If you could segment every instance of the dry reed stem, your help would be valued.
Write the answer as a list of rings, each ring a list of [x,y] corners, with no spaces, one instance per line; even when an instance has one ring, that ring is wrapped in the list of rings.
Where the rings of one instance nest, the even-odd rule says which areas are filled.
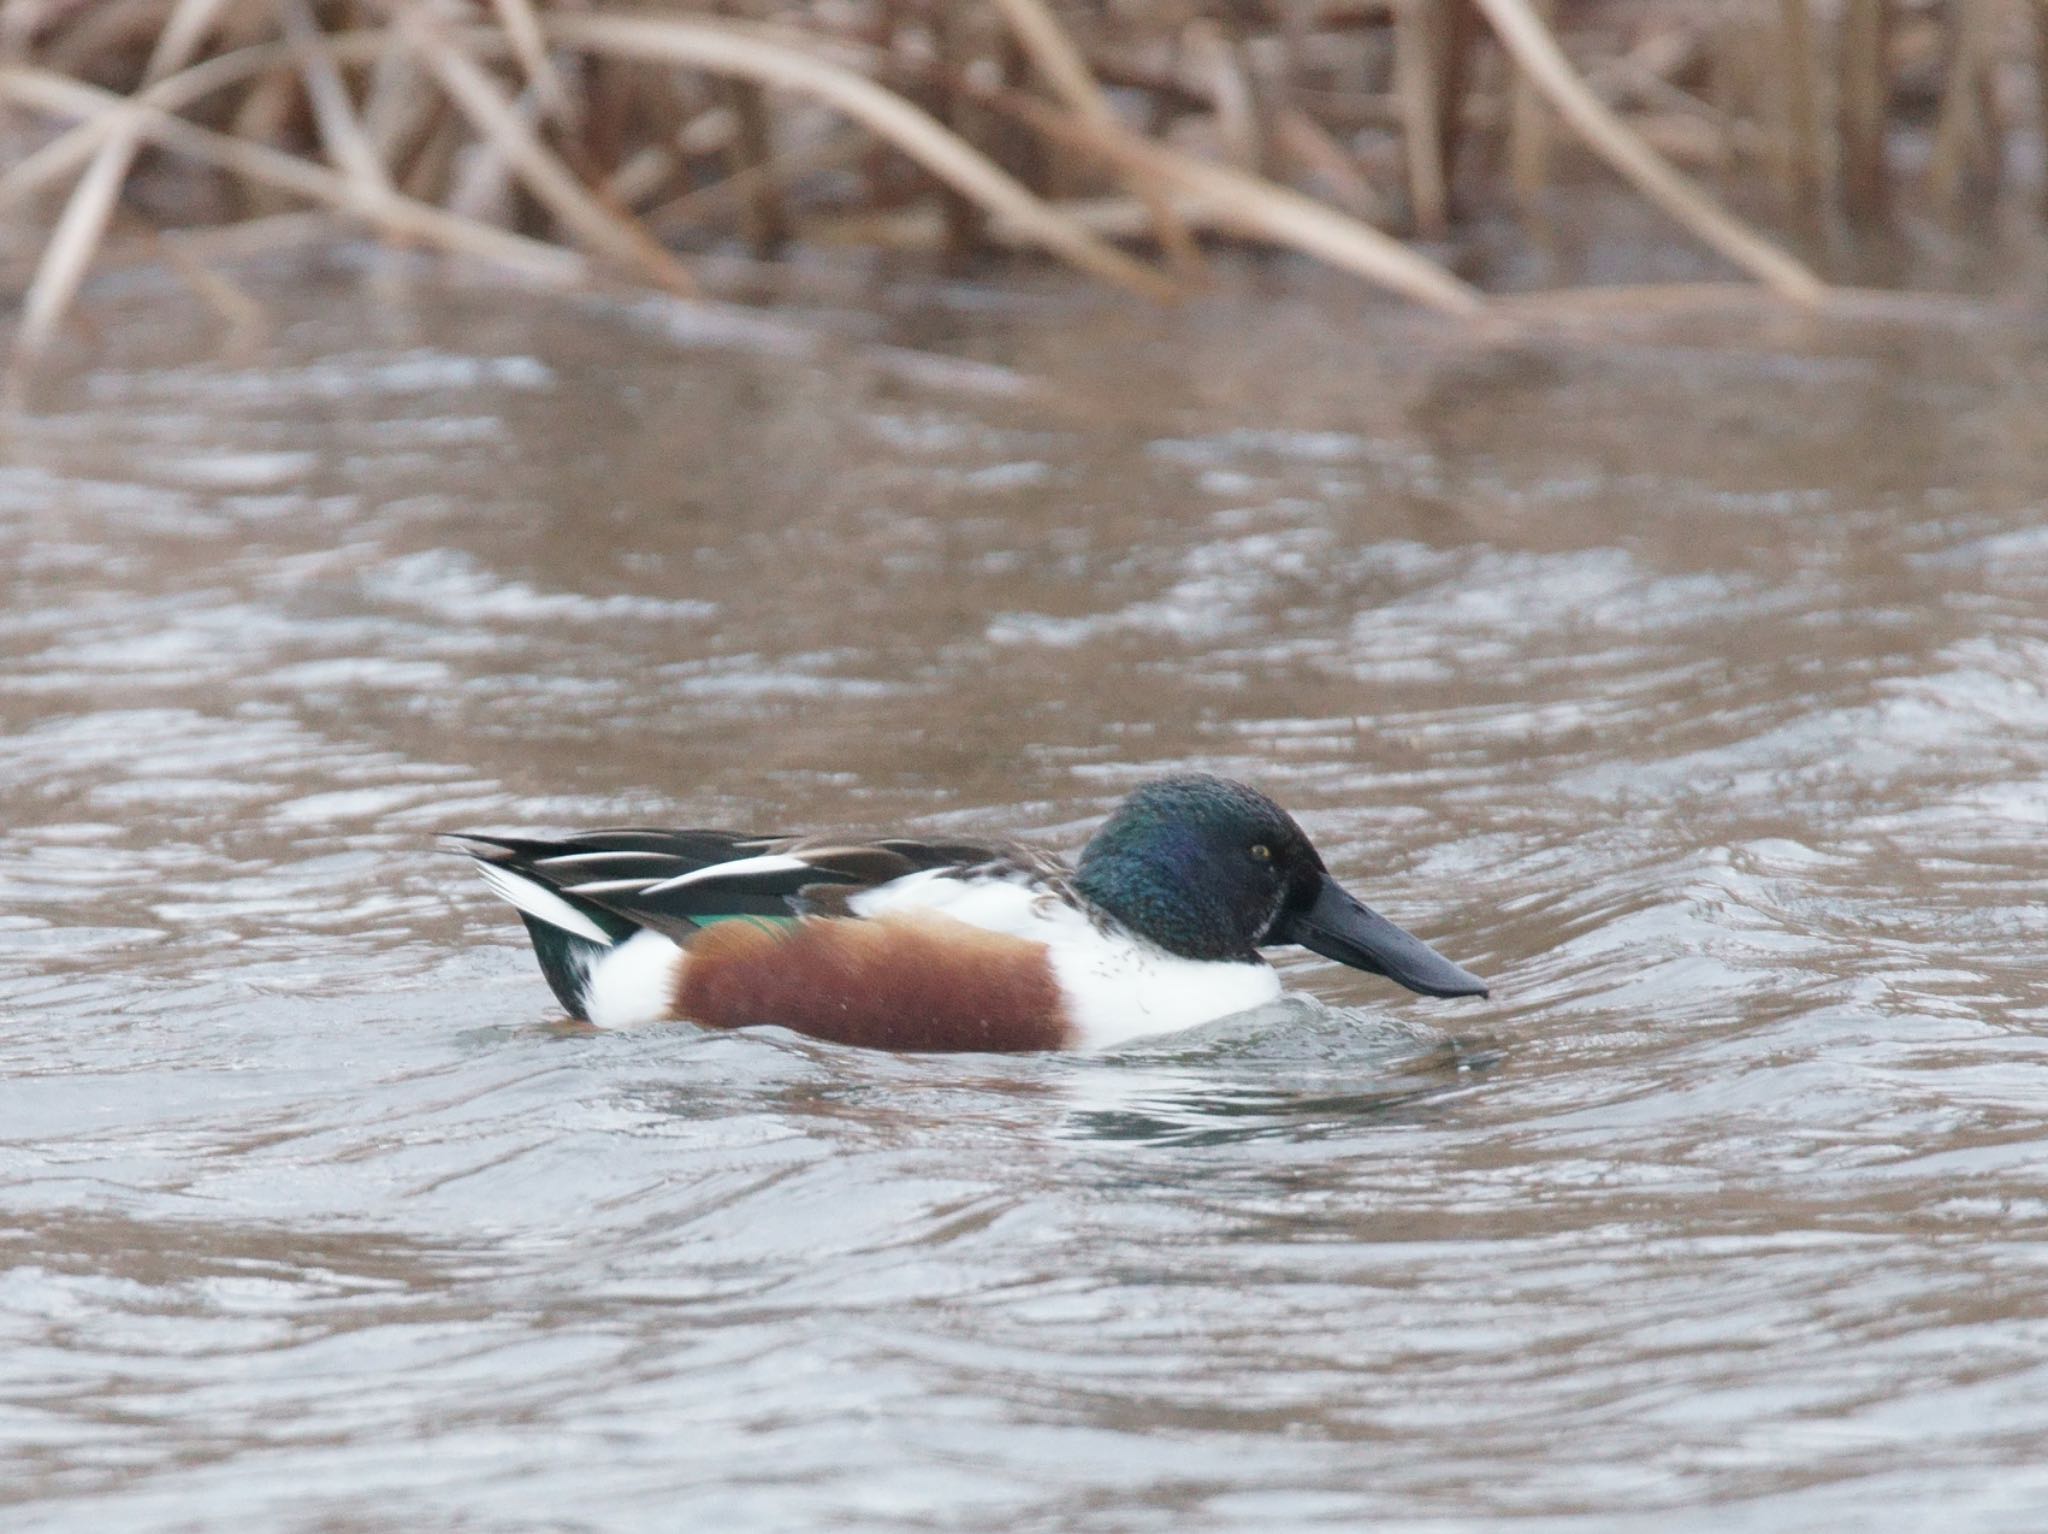
[[[440,100],[408,53],[394,38],[372,58],[361,117],[379,160],[395,174],[420,147],[430,129]]]
[[[219,263],[244,261],[332,239],[345,227],[333,208],[317,207],[245,220],[218,226],[198,227],[167,232],[164,236],[195,260]]]
[[[784,183],[797,176],[851,162],[862,153],[870,141],[858,131],[849,129],[811,144],[780,153],[771,161],[750,167],[707,186],[695,188],[644,214],[644,222],[657,233],[673,229],[677,231],[726,216],[732,209],[744,207],[756,180],[767,176]]]
[[[1510,183],[1518,210],[1526,223],[1536,217],[1549,179],[1551,147],[1550,118],[1541,93],[1534,87],[1526,71],[1517,69],[1510,71],[1509,92],[1508,155]],[[1538,20],[1549,26],[1555,0],[1533,0],[1533,8]]]
[[[1479,13],[1468,0],[1444,0],[1438,15],[1438,40],[1440,67],[1437,132],[1439,141],[1438,157],[1449,185],[1455,179],[1455,169],[1465,127],[1466,107],[1476,65],[1477,46],[1484,30]]]
[[[544,281],[568,285],[588,279],[588,264],[577,252],[458,218],[432,205],[356,181],[296,156],[210,130],[50,72],[29,68],[0,68],[0,97],[34,109],[80,118],[119,107],[133,113],[130,131],[173,152],[361,217],[393,234],[418,239],[458,254],[484,258]]]
[[[737,128],[727,144],[728,182],[739,180],[744,192],[742,207],[745,238],[756,257],[773,257],[789,239],[789,225],[780,194],[780,177],[776,174],[773,123],[763,87],[753,81],[729,80],[724,82]]]
[[[1396,95],[1400,110],[1402,140],[1409,188],[1411,216],[1418,233],[1438,239],[1448,231],[1449,195],[1443,156],[1440,37],[1434,18],[1436,0],[1403,0],[1394,11]]]
[[[1472,0],[1485,15],[1510,55],[1589,145],[1643,193],[1723,255],[1788,299],[1811,304],[1825,298],[1827,287],[1811,270],[1736,220],[1649,147],[1580,81],[1549,31],[1532,15],[1526,0]]]
[[[308,0],[273,0],[286,41],[299,56],[300,68],[320,136],[337,169],[347,175],[390,189],[387,171],[358,119],[332,52],[314,18]]]
[[[2034,60],[2035,65],[2037,126],[2042,142],[2042,160],[2048,164],[2048,0],[2036,0],[2033,9]],[[2043,209],[2048,212],[2048,187],[2043,187]]]
[[[47,346],[78,288],[103,237],[139,142],[137,126],[124,120],[100,146],[58,219],[25,297],[23,320],[17,345],[19,355],[32,357]],[[224,0],[178,0],[146,69],[145,84],[182,66],[213,24]]]
[[[1086,54],[1047,0],[997,0],[1001,31],[944,0],[881,0],[855,11],[716,0],[785,19],[783,28],[690,15],[586,12],[572,0],[175,0],[0,0],[0,43],[99,76],[150,60],[139,86],[59,111],[79,122],[0,173],[0,208],[76,176],[28,285],[21,349],[33,352],[56,330],[111,223],[138,144],[151,141],[241,176],[254,206],[283,190],[368,218],[390,233],[529,266],[545,245],[461,217],[450,165],[511,167],[568,239],[671,284],[684,272],[630,207],[668,198],[652,217],[668,228],[747,200],[779,218],[804,166],[834,162],[852,138],[777,153],[770,127],[815,131],[823,107],[937,176],[957,250],[983,237],[1026,241],[1136,290],[1166,297],[1167,278],[1104,240],[1152,235],[1177,274],[1197,260],[1189,225],[1229,229],[1325,259],[1427,304],[1471,313],[1477,293],[1341,207],[1376,208],[1363,165],[1390,185],[1402,153],[1419,226],[1449,224],[1457,129],[1498,134],[1513,194],[1526,212],[1542,192],[1552,110],[1645,196],[1774,291],[1810,302],[1828,292],[1809,271],[1673,168],[1713,154],[1696,130],[1705,109],[1675,71],[1716,56],[1739,95],[1723,115],[1733,164],[1766,159],[1795,214],[1822,206],[1832,175],[1818,97],[1835,97],[1843,201],[1854,212],[1882,204],[1896,65],[1887,43],[1897,0],[1830,0],[1841,29],[1816,53],[1812,0],[1749,0],[1744,25],[1704,34],[1690,8],[1667,8],[1625,55],[1578,75],[1556,43],[1550,0],[1295,0],[1230,12],[1222,26],[1112,8],[1112,39]],[[1993,0],[1945,0],[1950,35],[1927,189],[1950,200],[1999,167],[2004,123],[1995,96],[2027,65],[2003,50]],[[1132,195],[1048,204],[977,146],[995,144],[1011,167],[1056,153],[1051,183],[1080,189],[1106,166]],[[1489,23],[1515,64],[1464,109],[1475,27]],[[1396,90],[1382,95],[1330,83],[1368,68],[1390,42],[1401,48]],[[1191,115],[1239,164],[1217,166],[1162,141]],[[2048,0],[2024,0],[2032,18],[2044,140],[2048,144]],[[737,168],[723,183],[675,196],[721,151]],[[891,240],[922,240],[924,210],[877,224]],[[1118,115],[1105,81],[1150,103],[1142,124]],[[726,91],[719,133],[676,134]],[[898,173],[874,189],[877,204],[925,190]],[[243,141],[165,115],[190,108],[201,122],[230,121]],[[395,26],[323,33],[380,9]],[[1910,38],[1934,32],[1916,0]],[[1303,180],[1323,202],[1260,175]],[[301,143],[308,116],[318,136],[310,161]],[[1626,92],[1627,121],[1607,102]]]
[[[543,111],[565,126],[575,126],[580,115],[575,99],[565,85],[547,52],[540,20],[530,0],[492,0],[492,5],[511,47],[536,95]]]
[[[43,50],[51,67],[77,75],[94,66],[97,62],[148,45],[161,28],[170,0],[102,0],[98,3],[78,10],[70,26],[63,27]]]
[[[913,98],[944,127],[968,142],[962,101],[956,83],[966,70],[968,60],[961,47],[961,7],[935,2],[924,7],[926,26],[934,46]],[[941,182],[936,189],[948,236],[943,255],[946,265],[963,267],[983,244],[987,215],[983,208],[952,185]]]
[[[1662,108],[1665,122],[1679,117],[1712,129],[1721,143],[1713,162],[1724,167],[1746,155],[1762,159],[1775,152],[1772,135],[1744,114],[1739,92],[1718,103],[1709,102],[1672,83],[1654,62],[1630,53],[1586,74],[1587,85],[1599,91],[1626,90],[1639,97],[1645,108]],[[1638,117],[1638,132],[1647,139],[1652,136],[1647,127],[1661,120],[1647,113]],[[1733,55],[1732,48],[1719,55],[1724,63]]]
[[[1959,199],[1971,162],[1982,163],[1992,144],[1992,130],[1985,121],[1980,81],[1988,61],[1986,53],[1991,21],[1984,0],[1952,0],[1947,17],[1949,54],[1928,171],[1928,184],[1936,202],[1952,208]]]
[[[1171,283],[1057,213],[975,149],[918,108],[863,75],[828,62],[809,51],[750,29],[699,21],[629,17],[558,15],[547,19],[548,33],[563,44],[599,53],[680,64],[793,90],[816,98],[860,122],[966,196],[1026,231],[1043,247],[1085,269],[1149,297],[1171,298],[1175,290]]]
[[[1034,99],[1014,92],[995,92],[991,97],[1000,108],[1022,117],[1044,135],[1093,151],[1113,161],[1124,160],[1181,190],[1209,210],[1210,217],[1252,237],[1308,254],[1438,310],[1463,315],[1478,314],[1486,302],[1479,292],[1388,235],[1311,198],[1227,166],[1187,156],[1144,139],[1098,136],[1086,125],[1061,116]]]
[[[557,19],[565,30],[583,29],[585,39],[565,38],[571,46],[699,67],[789,86],[833,104],[1030,234],[1037,243],[1106,278],[1158,299],[1173,296],[1167,282],[1045,206],[958,138],[869,80],[768,38],[738,35],[703,24],[586,17]],[[392,230],[470,254],[500,253],[514,267],[555,279],[581,262],[535,260],[547,247],[449,214],[395,193],[343,195],[330,179],[294,177],[283,168],[303,162],[252,143],[237,157],[221,135],[184,135],[184,125],[142,105],[153,87],[128,100],[98,92],[99,112],[70,114],[99,118],[78,130],[66,153],[93,142],[104,186],[89,176],[73,199],[73,223],[90,211],[96,219],[89,231],[61,222],[31,291],[33,330],[25,323],[23,351],[30,354],[44,344],[88,263],[144,122],[151,137],[198,158],[244,170],[253,181],[290,190],[364,215]],[[159,93],[179,104],[238,79],[263,73],[291,57],[290,48],[267,44],[223,55],[183,73],[178,89]],[[389,33],[368,31],[330,38],[336,57],[373,58],[388,45]],[[108,152],[126,140],[129,148],[117,161]]]
[[[1889,182],[1886,173],[1886,139],[1889,111],[1889,58],[1892,29],[1892,0],[1846,0],[1837,52],[1839,75],[1839,132],[1845,205],[1852,214],[1863,217],[1881,216],[1889,203]]]
[[[1020,48],[1056,94],[1083,119],[1105,134],[1126,131],[1078,47],[1041,0],[996,0]],[[1154,212],[1154,233],[1170,267],[1183,279],[1201,276],[1203,261],[1184,223],[1163,191],[1154,183],[1139,177],[1132,191]]]
[[[1792,165],[1783,125],[1775,38],[1768,34],[1769,24],[1752,3],[1725,9],[1713,31],[1708,52],[1712,63],[1713,107],[1718,117],[1719,148],[1714,163],[1724,191],[1750,181],[1754,169],[1745,162],[1744,137],[1747,132],[1781,209],[1790,205],[1792,197]]]
[[[183,66],[193,55],[217,22],[221,12],[235,0],[180,0],[158,38],[144,72],[145,83],[152,82]]]
[[[227,129],[232,136],[257,143],[270,144],[281,138],[294,119],[303,100],[302,84],[296,70],[287,65],[261,75],[235,105]],[[259,184],[246,184],[235,188],[248,216],[266,216],[288,207],[289,200],[274,188]]]
[[[117,122],[116,115],[110,112],[59,134],[23,158],[0,176],[0,210],[4,210],[43,187],[54,183],[86,163]]]
[[[1326,178],[1350,213],[1369,223],[1384,219],[1386,211],[1381,196],[1360,170],[1356,160],[1303,110],[1290,104],[1275,112],[1273,130],[1276,145],[1309,172]]]
[[[850,130],[775,155],[774,159],[736,172],[707,186],[697,186],[640,216],[656,234],[671,229],[678,231],[727,217],[734,209],[743,209],[754,196],[754,182],[767,175],[782,183],[815,170],[826,170],[858,160],[870,141],[866,135]]]
[[[287,43],[259,44],[214,56],[151,81],[107,111],[97,113],[60,134],[0,178],[0,208],[88,163],[129,120],[125,109],[132,106],[175,112],[215,91],[293,65],[296,55]],[[333,56],[347,62],[372,55],[363,45],[372,41],[380,51],[386,44],[386,33],[346,34],[328,39]]]
[[[456,105],[564,227],[588,247],[646,275],[657,286],[692,295],[698,287],[686,268],[648,235],[638,223],[602,205],[520,117],[491,76],[483,70],[450,30],[428,24],[416,12],[398,11],[398,32]]]
[[[1785,111],[1788,143],[1788,165],[1793,213],[1808,216],[1818,211],[1818,199],[1824,179],[1818,108],[1815,89],[1812,31],[1808,0],[1779,0]]]
[[[229,330],[231,347],[243,350],[270,328],[269,311],[226,276],[205,264],[170,233],[155,232],[150,240],[179,279],[220,317]]]
[[[603,195],[612,203],[629,208],[636,208],[665,188],[678,174],[682,163],[681,158],[673,149],[660,145],[643,145],[629,153],[603,181]]]
[[[1996,67],[1998,56],[1998,15],[1994,11],[1985,21],[1986,46],[1976,74],[1977,118],[1983,131],[1977,146],[1987,197],[1995,196],[2004,177],[2007,133]]]
[[[422,202],[443,203],[460,178],[464,150],[474,144],[466,129],[466,120],[440,91],[432,93],[428,119],[416,152],[402,172],[399,189],[406,195]]]
[[[1214,115],[1216,140],[1227,161],[1250,173],[1261,173],[1265,157],[1257,94],[1237,44],[1216,21],[1199,17],[1184,29],[1182,44],[1194,73],[1206,84],[1210,107]]]
[[[501,148],[487,136],[472,139],[454,150],[446,168],[445,189],[434,200],[457,216],[501,227],[511,227],[517,215],[514,168]],[[542,110],[536,93],[528,86],[507,108],[528,129],[538,122]]]

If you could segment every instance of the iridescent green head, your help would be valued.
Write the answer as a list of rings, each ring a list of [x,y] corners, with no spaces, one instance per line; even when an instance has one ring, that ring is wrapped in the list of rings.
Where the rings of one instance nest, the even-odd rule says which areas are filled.
[[[1388,976],[1411,990],[1438,996],[1486,995],[1485,983],[1364,906],[1334,881],[1301,827],[1269,797],[1241,783],[1206,774],[1186,774],[1149,783],[1128,796],[1091,839],[1081,856],[1075,884],[1086,900],[1143,938],[1182,958],[1222,962],[1258,962],[1259,947],[1298,943],[1349,966]]]

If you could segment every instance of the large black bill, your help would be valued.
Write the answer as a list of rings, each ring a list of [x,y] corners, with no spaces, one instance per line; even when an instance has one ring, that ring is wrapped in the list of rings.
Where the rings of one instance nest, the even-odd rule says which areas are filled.
[[[1311,909],[1277,925],[1271,940],[1296,943],[1348,966],[1386,976],[1412,991],[1437,997],[1487,996],[1486,982],[1441,956],[1426,944],[1368,908],[1327,876]]]

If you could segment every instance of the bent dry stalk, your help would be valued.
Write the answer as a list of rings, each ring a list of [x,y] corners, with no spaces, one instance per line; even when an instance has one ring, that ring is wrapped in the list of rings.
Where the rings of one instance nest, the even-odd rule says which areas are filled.
[[[1935,191],[1954,192],[1960,169],[1999,163],[1997,136],[2048,124],[1982,110],[1995,95],[2029,103],[2048,51],[1998,45],[2009,28],[2031,24],[2048,40],[2048,4],[1969,0],[1929,14],[1882,0],[1848,0],[1838,16],[1789,0],[1729,19],[1661,11],[1657,31],[1615,58],[1611,32],[1573,31],[1574,11],[1537,0],[1401,0],[1397,5],[1207,19],[1136,5],[1105,14],[1030,0],[948,9],[942,36],[910,8],[765,5],[743,22],[688,2],[613,12],[519,0],[478,0],[464,20],[390,2],[312,6],[305,0],[177,0],[166,6],[28,8],[0,94],[60,127],[0,170],[0,209],[63,189],[24,297],[20,344],[30,354],[51,339],[101,248],[139,148],[147,146],[244,185],[252,214],[312,201],[382,232],[557,281],[586,281],[607,270],[676,292],[694,286],[689,254],[772,210],[775,236],[897,239],[944,188],[956,248],[1022,242],[1139,295],[1170,299],[1202,279],[1193,230],[1221,230],[1302,253],[1449,314],[1479,313],[1479,293],[1389,228],[1447,229],[1494,199],[1540,225],[1546,191],[1567,174],[1553,121],[1692,234],[1777,295],[1809,303],[1828,293],[1820,277],[1686,174],[1703,163],[1798,189],[1791,217],[1881,218],[1891,197],[1884,138],[1911,113],[1936,136]],[[1779,87],[1716,103],[1696,95],[1698,77],[1726,66],[1717,53],[1784,60]],[[1953,62],[1938,114],[1894,79],[1903,59],[1936,50]],[[1840,152],[1825,152],[1814,81],[1836,82]],[[1719,133],[1660,134],[1676,114]],[[865,173],[840,174],[850,143]]]

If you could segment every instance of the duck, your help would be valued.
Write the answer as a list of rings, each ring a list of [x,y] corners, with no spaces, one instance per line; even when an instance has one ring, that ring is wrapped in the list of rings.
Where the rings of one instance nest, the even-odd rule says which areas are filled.
[[[1260,950],[1295,945],[1432,998],[1487,997],[1487,983],[1364,904],[1337,882],[1296,820],[1257,788],[1206,773],[1182,773],[1146,783],[1122,799],[1071,863],[1019,843],[751,834],[709,829],[610,828],[553,838],[454,833],[487,885],[519,912],[548,985],[569,1016],[605,1030],[684,1022],[715,1031],[774,1025],[829,1043],[911,1052],[1006,1052],[1103,1049],[1245,1013],[1279,997],[1282,980]]]

